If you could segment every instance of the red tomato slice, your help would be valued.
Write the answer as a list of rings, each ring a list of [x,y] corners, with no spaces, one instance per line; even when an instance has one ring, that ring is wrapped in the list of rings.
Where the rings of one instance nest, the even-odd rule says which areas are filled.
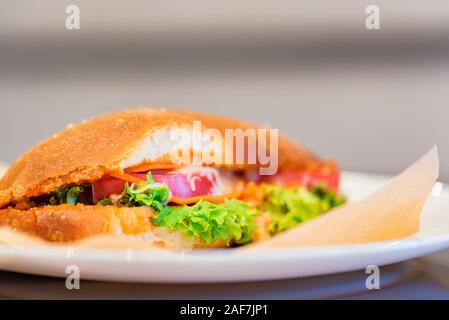
[[[189,178],[186,174],[172,173],[167,173],[161,174],[157,173],[152,175],[156,182],[167,184],[173,196],[179,198],[190,198],[203,195],[208,195],[211,193],[214,183],[206,176],[199,174],[191,174]],[[121,194],[124,189],[126,181],[112,177],[105,177],[92,185],[93,197],[94,201],[97,202],[112,194]],[[140,173],[132,173],[131,175],[140,179],[146,182],[146,174]]]
[[[304,186],[308,188],[312,188],[318,184],[323,183],[329,188],[338,191],[339,187],[340,173],[337,171],[333,171],[326,173],[321,172],[317,171],[296,171],[284,170],[272,176],[263,176],[262,179],[263,182],[276,184],[280,185],[291,186]]]

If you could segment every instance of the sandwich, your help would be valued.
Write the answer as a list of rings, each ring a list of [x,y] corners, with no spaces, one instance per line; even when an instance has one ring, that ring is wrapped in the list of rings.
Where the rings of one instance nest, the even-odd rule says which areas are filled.
[[[267,142],[275,133],[256,138],[251,145],[250,133],[245,137],[243,145],[244,156],[239,158],[232,153],[228,161],[222,161],[226,152],[237,148],[236,136],[231,139],[216,138],[218,133],[226,136],[230,129],[241,133],[262,132],[265,127],[221,116],[165,109],[136,108],[105,115],[68,127],[63,131],[42,142],[21,156],[9,169],[0,181],[0,227],[6,227],[57,243],[67,243],[103,235],[138,238],[164,248],[219,248],[240,246],[267,239],[323,214],[346,202],[339,190],[340,171],[334,161],[325,161],[282,135],[276,136],[276,145]],[[195,123],[201,123],[200,134],[214,129],[215,139],[209,139],[207,144],[192,143],[191,139],[173,139],[178,131],[189,132],[195,129]],[[267,162],[251,157],[265,147],[266,155],[276,156],[276,170],[266,175],[262,169],[267,168]],[[204,158],[204,149],[214,147],[215,162]]]

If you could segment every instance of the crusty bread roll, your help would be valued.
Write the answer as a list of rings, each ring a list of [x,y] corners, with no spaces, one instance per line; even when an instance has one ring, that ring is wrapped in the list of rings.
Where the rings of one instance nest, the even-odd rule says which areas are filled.
[[[226,128],[258,128],[259,126],[224,117],[164,109],[158,109],[138,108],[114,113],[102,116],[69,128],[42,142],[21,156],[0,181],[0,208],[11,202],[51,192],[59,187],[70,184],[80,184],[95,181],[110,172],[138,165],[144,162],[170,162],[169,152],[173,146],[169,139],[170,128],[191,128],[193,120],[201,120],[204,128],[215,128],[223,132]],[[304,168],[322,163],[316,156],[284,137],[279,138],[279,168]]]
[[[154,214],[151,209],[144,207],[122,208],[112,206],[108,207],[102,206],[85,206],[80,204],[76,206],[65,205],[38,207],[25,210],[19,210],[11,208],[2,210],[0,216],[0,225],[6,225],[23,232],[29,233],[51,241],[63,242],[74,241],[90,236],[104,234],[119,234],[134,235],[142,233],[151,232],[153,229],[149,218]]]
[[[148,218],[151,213],[151,209],[86,206],[79,205],[74,207],[63,206],[36,208],[25,210],[11,209],[9,205],[33,197],[54,192],[57,188],[73,184],[93,183],[108,174],[145,163],[159,162],[170,162],[170,152],[173,147],[170,137],[171,130],[178,128],[191,129],[194,120],[200,120],[204,129],[215,128],[222,132],[226,129],[236,129],[259,128],[259,126],[229,118],[190,112],[159,109],[137,108],[105,115],[68,128],[39,144],[21,156],[0,181],[0,222],[0,226],[7,226],[36,235],[51,241],[71,241],[98,234],[113,234],[119,232],[131,235],[151,231],[151,225]],[[300,147],[285,137],[279,137],[279,168],[291,168],[296,169],[319,166],[324,163],[310,152]],[[235,169],[244,169],[251,165],[230,166]]]

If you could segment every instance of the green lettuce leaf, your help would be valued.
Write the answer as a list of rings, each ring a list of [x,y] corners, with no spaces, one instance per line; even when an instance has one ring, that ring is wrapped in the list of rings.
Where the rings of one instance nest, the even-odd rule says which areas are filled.
[[[205,201],[201,201],[192,206],[170,206],[164,207],[160,213],[153,219],[153,224],[157,226],[162,226],[170,229],[179,231],[190,238],[197,237],[207,244],[213,244],[218,241],[223,241],[226,245],[237,244],[244,244],[250,242],[256,229],[254,218],[257,212],[246,203],[236,200],[231,200],[227,202],[219,204],[213,204]]]
[[[167,185],[162,183],[157,183],[153,178],[151,172],[148,172],[147,177],[147,183],[139,186],[132,184],[130,185],[126,184],[124,192],[121,198],[117,204],[119,206],[129,206],[127,207],[145,206],[152,207],[158,212],[162,211],[166,205],[170,195],[170,191]],[[100,203],[104,206],[104,201]]]
[[[265,196],[265,201],[258,209],[269,213],[271,219],[269,231],[273,235],[296,226],[298,224],[316,217],[330,210],[335,207],[345,203],[345,199],[341,196],[337,195],[334,191],[328,190],[322,186],[318,186],[310,191],[304,188],[287,188],[274,185],[264,184],[261,186]]]
[[[54,196],[51,197],[49,201],[50,205],[56,205],[67,204],[73,206],[75,206],[78,202],[80,195],[84,192],[84,188],[81,186],[71,186],[73,187],[59,188],[57,189]]]

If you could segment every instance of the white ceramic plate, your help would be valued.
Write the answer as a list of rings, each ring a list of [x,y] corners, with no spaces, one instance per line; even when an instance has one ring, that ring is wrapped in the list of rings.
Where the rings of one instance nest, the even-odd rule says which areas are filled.
[[[315,247],[311,248],[257,250],[241,253],[232,249],[224,250],[213,250],[184,253],[163,252],[152,250],[114,250],[55,248],[13,248],[0,245],[0,269],[19,272],[60,277],[66,277],[66,267],[73,264],[79,267],[81,279],[132,282],[202,283],[211,282],[229,282],[282,279],[334,273],[362,269],[372,264],[379,266],[394,263],[421,256],[449,247],[449,191],[446,185],[437,184],[422,214],[420,234],[397,241],[389,241],[358,245]],[[343,173],[342,188],[351,201],[357,200],[376,189],[387,181],[387,177],[354,173]]]

